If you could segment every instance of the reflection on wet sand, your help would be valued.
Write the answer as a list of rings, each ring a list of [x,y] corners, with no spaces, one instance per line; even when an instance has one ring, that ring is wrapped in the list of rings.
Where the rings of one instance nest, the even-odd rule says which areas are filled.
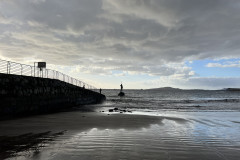
[[[23,152],[30,151],[30,149],[33,153],[34,154],[38,153],[43,146],[44,148],[44,144],[54,140],[57,137],[64,134],[65,131],[60,132],[56,133],[52,133],[49,131],[47,132],[39,133],[35,134],[31,133],[24,134],[17,136],[0,136],[0,159],[4,159],[17,156],[18,153]]]
[[[148,128],[152,124],[161,124],[161,121],[165,118],[158,116],[135,115],[119,114],[115,114],[109,115],[100,113],[92,112],[64,112],[60,113],[45,115],[31,117],[13,120],[4,121],[0,121],[0,125],[1,135],[23,134],[31,132],[39,132],[37,133],[49,131],[58,132],[63,130],[74,131],[78,132],[88,130],[94,128],[105,129],[109,128],[114,129],[119,129],[123,128],[131,130],[135,130],[143,128]]]
[[[235,123],[239,114],[238,112],[227,113],[223,112],[215,113],[189,113],[168,114],[157,116],[126,114],[115,114],[109,115],[101,113],[91,112],[67,112],[62,113],[32,117],[15,120],[0,122],[1,135],[19,134],[22,132],[28,133],[31,129],[31,131],[43,133],[42,131],[51,130],[53,132],[58,132],[61,130],[68,130],[63,135],[57,136],[52,142],[44,141],[45,147],[39,149],[36,155],[32,150],[29,157],[16,155],[11,159],[30,159],[44,160],[46,159],[57,160],[100,159],[131,159],[135,160],[140,159],[218,159],[239,159],[240,144],[239,123]],[[46,139],[47,135],[41,138]],[[45,134],[49,134],[47,131]],[[9,150],[14,151],[14,149]]]

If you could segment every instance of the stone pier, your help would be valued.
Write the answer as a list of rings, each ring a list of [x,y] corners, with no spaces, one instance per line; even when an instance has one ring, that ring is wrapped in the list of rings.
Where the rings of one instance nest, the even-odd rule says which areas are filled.
[[[105,95],[80,87],[58,80],[45,78],[34,77],[24,76],[5,74],[0,74],[0,116],[2,117],[20,115],[27,115],[47,113],[60,111],[60,110],[76,106],[100,103],[106,99]]]

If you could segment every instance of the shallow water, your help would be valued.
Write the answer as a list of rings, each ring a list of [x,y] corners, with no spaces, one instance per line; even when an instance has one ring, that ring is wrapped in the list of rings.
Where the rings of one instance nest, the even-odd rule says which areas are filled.
[[[29,159],[43,160],[47,159],[56,160],[103,159],[101,160],[120,159],[182,159],[195,159],[224,160],[229,159],[231,160],[240,159],[240,129],[239,94],[238,92],[230,93],[224,93],[220,91],[214,91],[198,93],[172,93],[167,96],[162,93],[150,93],[139,91],[126,91],[126,97],[121,99],[114,94],[118,91],[111,90],[107,94],[108,101],[101,105],[91,106],[87,106],[88,112],[77,111],[31,117],[24,119],[8,121],[4,124],[0,121],[0,129],[6,128],[3,133],[14,132],[18,129],[22,128],[21,132],[37,131],[56,131],[67,130],[65,134],[39,145],[44,145],[38,150],[30,149],[26,151],[19,152],[8,159],[14,159],[18,160]],[[112,113],[106,112],[110,109],[115,107],[132,110],[132,113]],[[98,116],[94,121],[91,118],[89,110],[97,112]],[[188,103],[196,105],[201,105],[201,107],[190,107]],[[81,126],[86,123],[88,124],[82,128]],[[105,111],[100,114],[99,111]]]

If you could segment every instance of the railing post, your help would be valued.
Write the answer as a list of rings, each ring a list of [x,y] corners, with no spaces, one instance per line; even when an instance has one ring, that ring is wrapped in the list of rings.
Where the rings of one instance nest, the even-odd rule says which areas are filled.
[[[21,63],[21,65],[21,76],[22,74],[23,68]]]
[[[8,74],[12,73],[11,72],[11,64],[8,60],[9,67],[8,68]]]
[[[9,70],[8,62],[7,60],[7,75],[8,73],[8,68]]]
[[[34,78],[35,76],[35,61],[34,63]]]

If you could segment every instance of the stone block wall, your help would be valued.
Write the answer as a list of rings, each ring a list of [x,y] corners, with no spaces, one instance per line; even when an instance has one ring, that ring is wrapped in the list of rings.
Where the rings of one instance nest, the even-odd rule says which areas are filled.
[[[106,97],[99,93],[86,89],[58,80],[43,78],[33,77],[14,75],[4,74],[0,74],[0,116],[15,115],[23,115],[47,113],[51,112],[55,112],[65,108],[68,108],[80,105],[95,104],[100,103],[106,99]]]

